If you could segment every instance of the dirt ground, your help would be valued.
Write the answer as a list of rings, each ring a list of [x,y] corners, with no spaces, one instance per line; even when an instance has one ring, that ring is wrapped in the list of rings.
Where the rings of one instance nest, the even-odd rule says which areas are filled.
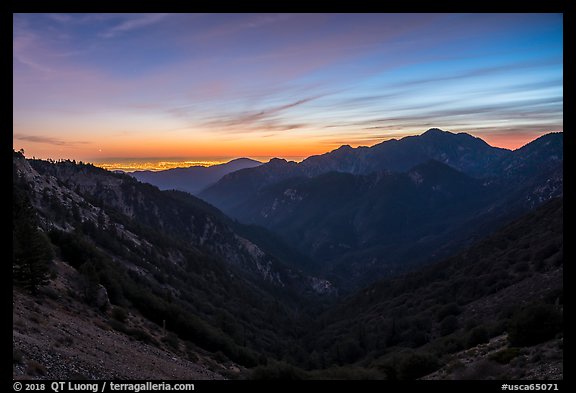
[[[193,354],[194,362],[181,355],[181,351],[170,352],[161,339],[162,332],[151,328],[140,317],[131,315],[128,322],[147,332],[157,345],[146,344],[111,328],[109,322],[110,316],[89,306],[74,298],[69,281],[75,279],[75,270],[60,262],[58,279],[51,283],[49,290],[52,296],[41,295],[35,298],[18,289],[13,289],[13,379],[110,379],[203,380],[226,379],[220,371],[226,368],[217,364],[211,359],[200,353]]]

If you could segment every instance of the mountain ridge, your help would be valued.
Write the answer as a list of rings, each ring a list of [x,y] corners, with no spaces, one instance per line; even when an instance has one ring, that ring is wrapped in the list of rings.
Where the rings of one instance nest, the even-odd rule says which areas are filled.
[[[562,378],[562,195],[562,154],[549,160],[551,152],[558,152],[558,145],[547,151],[535,144],[527,154],[544,163],[540,171],[514,163],[509,178],[476,178],[433,158],[417,164],[405,172],[382,170],[363,175],[332,171],[313,177],[290,177],[260,189],[256,196],[267,205],[267,216],[298,235],[316,251],[330,256],[343,284],[359,272],[368,280],[362,289],[343,291],[344,297],[330,299],[312,294],[331,291],[328,281],[297,272],[298,253],[290,249],[301,242],[289,242],[260,227],[246,226],[227,217],[219,209],[185,192],[167,191],[85,164],[28,160],[15,151],[13,159],[14,201],[13,218],[15,247],[13,269],[22,265],[24,256],[38,262],[36,250],[42,237],[55,255],[48,266],[56,276],[35,294],[14,286],[14,376],[31,378],[134,378],[143,375],[120,363],[135,355],[134,365],[157,357],[157,365],[142,364],[151,375],[185,378],[398,379],[486,378],[523,379]],[[425,256],[431,264],[406,274],[370,258],[389,258],[398,251],[401,265],[410,264],[410,252]],[[19,230],[33,214],[39,219],[31,227],[40,233],[31,253],[22,248],[31,229]],[[445,245],[455,234],[469,230],[479,236],[452,248]],[[113,368],[94,361],[107,351]],[[273,163],[283,170],[295,166],[279,159]],[[530,327],[535,322],[551,325],[541,332]],[[530,374],[523,371],[522,364],[531,366]],[[331,258],[348,251],[347,258]],[[393,276],[379,281],[382,272]]]
[[[242,169],[255,167],[261,165],[261,162],[247,158],[237,158],[225,163],[207,167],[203,166],[198,166],[182,167],[159,171],[138,171],[127,173],[140,181],[152,184],[163,190],[174,189],[188,192],[194,195],[217,181],[223,176],[229,173]]]
[[[241,222],[263,226],[279,234],[287,243],[296,245],[299,251],[326,268],[323,273],[343,286],[352,278],[365,284],[370,279],[388,274],[396,274],[401,262],[405,267],[417,262],[426,262],[449,254],[496,228],[500,224],[517,216],[562,193],[563,133],[552,133],[545,135],[514,151],[492,147],[479,138],[463,133],[456,134],[432,128],[423,134],[356,149],[344,146],[323,155],[310,157],[300,163],[277,159],[253,169],[246,169],[229,174],[199,195]],[[403,243],[396,243],[402,233],[410,233]]]
[[[422,162],[432,159],[442,162],[475,177],[496,177],[502,170],[503,162],[523,152],[522,148],[510,150],[490,146],[480,138],[464,133],[454,133],[433,128],[423,134],[385,141],[369,147],[360,147],[354,148],[344,145],[330,152],[309,157],[299,163],[278,159],[273,159],[255,169],[242,170],[232,174],[225,175],[213,185],[200,192],[198,196],[214,204],[230,214],[234,203],[240,203],[251,193],[246,189],[238,195],[230,195],[237,188],[259,189],[290,177],[302,176],[313,177],[329,171],[345,172],[356,174],[366,174],[376,171],[390,170],[395,171],[405,171]],[[557,140],[564,135],[560,132],[546,134]]]

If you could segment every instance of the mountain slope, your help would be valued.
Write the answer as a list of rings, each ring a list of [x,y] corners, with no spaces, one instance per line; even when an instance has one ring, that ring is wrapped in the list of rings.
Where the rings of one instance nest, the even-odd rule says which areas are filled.
[[[511,151],[490,146],[480,139],[464,133],[455,134],[437,129],[431,129],[421,135],[406,137],[399,140],[394,139],[369,147],[352,148],[346,145],[328,153],[310,157],[298,163],[275,159],[257,168],[240,171],[232,176],[225,176],[212,186],[200,193],[202,198],[222,209],[228,214],[234,215],[237,206],[249,199],[259,189],[291,177],[300,176],[312,177],[332,171],[355,174],[369,174],[376,171],[405,171],[421,163],[431,160],[439,161],[474,177],[487,175],[491,165],[509,155]]]
[[[420,377],[442,365],[456,360],[458,351],[487,342],[490,338],[504,334],[518,346],[529,346],[552,339],[562,330],[561,325],[555,325],[551,331],[544,330],[548,319],[556,318],[562,313],[563,271],[563,198],[555,198],[531,213],[525,215],[459,254],[410,274],[376,283],[352,296],[317,320],[306,340],[309,350],[327,354],[323,361],[327,364],[334,362],[346,364],[365,359],[362,365],[378,367],[390,377],[398,377],[398,368],[409,356],[417,356],[428,361],[432,368],[420,370]],[[543,308],[545,317],[535,321],[535,325],[522,325],[521,330],[514,330],[526,315],[537,315]],[[503,378],[504,374],[489,375],[492,371],[505,373],[500,367],[490,367],[476,378]],[[556,344],[552,346],[557,353],[549,360],[562,367],[562,353]],[[533,334],[537,341],[519,343],[518,334]],[[518,375],[509,375],[508,378],[523,378]],[[541,355],[535,362],[545,361]],[[518,350],[509,353],[518,357]]]
[[[162,190],[174,189],[188,192],[192,194],[197,194],[205,188],[217,182],[219,179],[228,174],[242,169],[251,168],[261,165],[259,161],[252,160],[247,158],[239,158],[226,163],[207,167],[199,166],[195,166],[184,168],[177,168],[160,171],[136,171],[129,174],[139,180],[156,186]]]
[[[439,161],[470,176],[477,178],[500,178],[507,172],[512,176],[522,173],[531,176],[543,162],[563,161],[562,133],[550,133],[520,149],[514,151],[492,147],[482,140],[465,133],[456,134],[438,129],[430,129],[421,135],[389,140],[373,146],[353,148],[349,146],[343,146],[329,153],[310,157],[298,163],[275,159],[257,168],[240,171],[231,176],[225,176],[216,183],[199,194],[204,199],[218,207],[228,214],[234,216],[238,207],[251,198],[260,189],[289,178],[299,176],[313,177],[332,171],[355,174],[368,174],[379,171],[389,171],[404,172],[417,165],[430,160]],[[531,162],[522,170],[518,169],[524,166],[523,162]]]
[[[357,288],[368,284],[376,278],[394,274],[423,262],[430,262],[449,255],[489,233],[500,225],[563,193],[563,154],[562,133],[548,134],[515,151],[493,148],[478,138],[431,129],[422,135],[384,142],[369,148],[342,147],[328,154],[308,158],[300,164],[279,160],[227,176],[200,195],[241,222],[263,226],[275,232],[286,242],[311,259],[315,269],[344,288]]]
[[[230,226],[227,218],[216,209],[202,201],[185,194],[167,191],[163,192],[149,185],[139,183],[127,175],[115,174],[87,165],[76,165],[68,161],[60,162],[55,164],[39,160],[30,160],[31,167],[42,175],[52,176],[56,182],[63,184],[65,188],[58,194],[67,193],[64,201],[85,198],[97,207],[91,214],[93,219],[96,211],[104,216],[99,218],[106,226],[109,221],[117,220],[116,228],[123,228],[127,225],[132,228],[144,228],[160,238],[168,236],[178,241],[184,242],[202,252],[220,257],[229,264],[241,266],[244,272],[249,273],[254,277],[260,277],[282,287],[287,277],[281,277],[282,266],[273,256],[267,255],[249,241],[237,235]],[[41,184],[36,192],[41,192],[44,199],[50,199],[53,193],[47,184]]]
[[[244,222],[262,225],[277,233],[287,242],[315,261],[317,268],[337,282],[340,287],[352,287],[367,283],[375,277],[390,274],[408,261],[427,260],[431,258],[435,249],[444,244],[447,239],[454,239],[473,216],[481,212],[497,190],[436,161],[430,161],[413,168],[409,173],[379,173],[362,176],[332,172],[313,178],[300,177],[287,180],[261,190],[253,199],[239,208],[238,220]]]
[[[506,156],[509,151],[499,148],[492,147],[480,139],[465,133],[456,134],[433,128],[418,136],[410,136],[398,140],[394,139],[380,143],[369,148],[361,147],[355,149],[345,146],[326,154],[310,157],[301,163],[309,177],[331,170],[357,174],[366,174],[376,171],[386,170],[395,171],[405,171],[414,166],[432,159],[446,164],[472,176],[484,176],[486,166]]]
[[[63,262],[55,262],[54,267],[57,277],[35,297],[17,288],[13,290],[13,306],[12,315],[14,327],[12,336],[14,362],[13,379],[43,379],[56,380],[101,379],[129,380],[170,379],[199,380],[208,379],[227,379],[234,375],[228,369],[239,367],[231,362],[218,360],[210,353],[171,335],[167,336],[144,319],[135,311],[130,311],[122,322],[105,313],[99,312],[85,303],[78,285],[83,282],[82,275]],[[121,315],[118,308],[112,308],[114,315]]]
[[[126,175],[115,174],[89,165],[75,164],[69,161],[53,162],[27,159],[15,152],[13,161],[15,194],[27,199],[38,217],[40,226],[48,235],[56,253],[56,257],[78,271],[88,284],[82,297],[90,304],[100,304],[101,297],[108,298],[112,305],[138,315],[158,327],[165,323],[168,330],[180,339],[212,353],[219,351],[227,358],[245,366],[253,366],[271,356],[288,353],[296,323],[292,322],[307,304],[313,305],[313,293],[331,290],[329,284],[284,266],[275,258],[247,239],[238,235],[209,205],[185,193],[163,192],[152,186],[140,183]],[[105,302],[96,307],[107,307]]]
[[[403,276],[378,282],[339,301],[337,305],[321,304],[310,293],[329,290],[321,281],[282,266],[272,254],[298,260],[298,253],[263,229],[231,222],[219,210],[188,194],[176,191],[164,192],[128,177],[70,161],[52,162],[25,159],[20,153],[13,153],[13,238],[15,247],[12,267],[47,266],[49,284],[31,292],[19,281],[13,281],[13,374],[15,378],[65,379],[70,378],[141,378],[145,377],[211,379],[249,377],[255,378],[372,379],[458,378],[523,379],[562,378],[562,285],[563,243],[562,198],[555,198],[456,255]],[[360,240],[382,247],[379,229],[398,224],[397,215],[411,224],[389,232],[400,246],[404,237],[421,230],[424,237],[442,237],[445,227],[453,227],[458,209],[473,210],[501,184],[473,178],[438,161],[427,161],[403,173],[379,172],[364,176],[333,172],[312,178],[301,176],[261,189],[261,199],[271,201],[269,217],[290,222],[279,213],[301,203],[328,213],[325,229],[349,219],[350,201],[359,206],[360,219],[336,228],[333,236],[365,224]],[[534,188],[543,179],[533,179],[493,208],[505,215],[508,203],[518,196],[521,204],[530,204],[535,196],[550,196],[562,190]],[[30,236],[38,239],[28,252],[22,252]],[[430,223],[432,216],[440,226],[419,225],[418,219]],[[285,199],[272,209],[278,191]],[[320,206],[325,196],[337,193],[336,197]],[[467,225],[475,227],[484,210]],[[372,219],[376,224],[373,231],[366,231]],[[367,195],[366,204],[357,203]],[[442,208],[430,209],[426,203]],[[51,249],[44,257],[38,253]],[[414,248],[420,243],[408,241]]]
[[[521,182],[528,178],[532,177],[535,172],[543,172],[556,169],[563,161],[563,133],[559,132],[544,135],[516,150],[490,165],[488,170],[496,174],[501,177],[518,182]]]
[[[199,197],[221,209],[227,214],[234,217],[234,212],[237,206],[248,200],[250,200],[255,192],[264,187],[289,178],[305,175],[300,167],[296,162],[274,158],[267,163],[255,168],[240,170],[225,176],[214,185],[206,189],[199,194]]]

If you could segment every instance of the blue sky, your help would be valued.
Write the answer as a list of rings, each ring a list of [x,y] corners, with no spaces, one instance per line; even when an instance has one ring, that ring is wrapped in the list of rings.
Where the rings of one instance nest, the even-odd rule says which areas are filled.
[[[343,144],[370,145],[392,138],[421,133],[432,127],[480,136],[492,145],[516,148],[545,133],[563,130],[563,37],[562,14],[15,14],[13,42],[13,148],[24,148],[29,156],[94,160],[110,157],[239,157],[306,156],[331,150]]]

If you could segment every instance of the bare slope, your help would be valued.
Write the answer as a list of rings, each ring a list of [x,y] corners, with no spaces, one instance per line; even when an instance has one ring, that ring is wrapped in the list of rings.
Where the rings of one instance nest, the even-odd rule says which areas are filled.
[[[145,321],[140,315],[130,314],[123,323],[114,319],[111,312],[102,312],[88,306],[77,299],[82,299],[81,289],[78,284],[82,282],[82,278],[76,270],[62,262],[56,262],[58,278],[42,291],[39,297],[32,297],[25,292],[17,289],[13,290],[13,375],[15,379],[173,379],[226,379],[222,374],[237,369],[232,363],[220,364],[198,348],[187,348],[184,342],[173,338],[170,344],[158,327]],[[133,336],[111,328],[120,324],[132,330]],[[136,331],[140,332],[137,340],[133,335]],[[145,337],[147,342],[140,341]]]

